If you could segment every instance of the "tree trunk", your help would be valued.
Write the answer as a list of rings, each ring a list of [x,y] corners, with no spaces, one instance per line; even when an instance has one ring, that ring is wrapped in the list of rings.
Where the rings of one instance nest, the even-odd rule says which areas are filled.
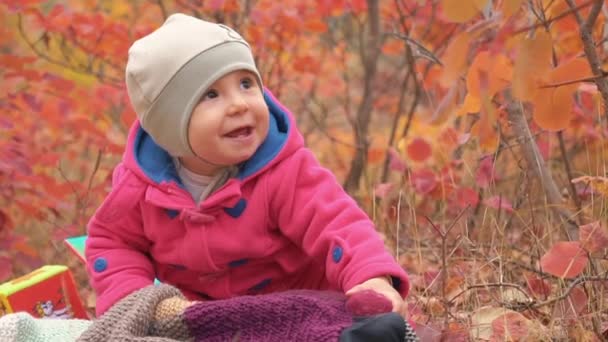
[[[356,149],[349,172],[344,183],[344,187],[347,192],[353,194],[358,190],[361,177],[367,161],[367,155],[369,147],[368,135],[373,103],[374,92],[373,85],[377,70],[377,66],[380,50],[380,35],[379,10],[378,1],[374,0],[368,0],[369,34],[366,39],[362,39],[360,43],[360,55],[363,63],[364,75],[363,98],[358,109],[354,124],[355,145]]]

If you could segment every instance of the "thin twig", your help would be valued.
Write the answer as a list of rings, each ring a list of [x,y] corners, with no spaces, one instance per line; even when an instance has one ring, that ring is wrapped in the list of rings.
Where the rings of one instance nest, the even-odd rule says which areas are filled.
[[[500,287],[500,288],[505,287],[509,287],[517,289],[518,291],[522,293],[528,298],[532,300],[529,295],[520,285],[512,283],[490,283],[486,284],[480,284],[468,285],[466,289],[464,289],[460,292],[453,296],[449,303],[451,306],[455,300],[462,295],[471,290],[479,288]]]
[[[592,33],[592,29],[600,12],[603,5],[604,0],[594,0],[590,13],[586,20],[583,19],[573,0],[565,0],[573,11],[574,15],[579,26],[579,31],[585,54],[589,63],[592,72],[597,78],[594,80],[603,99],[604,116],[608,122],[608,81],[603,77],[601,77],[604,73],[600,59],[595,48],[594,39]]]
[[[569,85],[577,83],[588,82],[595,82],[600,79],[605,78],[608,76],[608,72],[601,70],[600,69],[601,74],[599,75],[577,79],[567,81],[558,83],[550,84],[546,84],[538,87],[541,88],[555,88],[557,87]]]
[[[575,13],[579,10],[587,7],[591,5],[595,0],[591,0],[577,6],[554,17],[543,22],[534,24],[517,30],[513,32],[513,35],[521,34],[522,33],[526,33],[539,27],[542,27],[553,22],[561,19],[573,13]]]
[[[608,273],[604,273],[604,276],[588,277],[582,276],[577,278],[569,284],[564,293],[559,296],[551,298],[545,301],[539,302],[531,305],[532,308],[539,308],[543,306],[549,305],[567,298],[572,290],[578,285],[586,282],[593,281],[604,281],[608,280],[607,276]]]

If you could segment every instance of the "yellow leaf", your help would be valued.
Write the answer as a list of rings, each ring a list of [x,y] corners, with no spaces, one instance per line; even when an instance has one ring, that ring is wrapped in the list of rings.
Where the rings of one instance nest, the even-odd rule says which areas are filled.
[[[456,80],[465,72],[467,65],[467,56],[469,45],[471,38],[470,34],[467,32],[461,32],[451,41],[446,50],[444,59],[445,66],[441,75],[440,84],[445,88],[451,87]]]
[[[523,40],[520,44],[514,68],[513,77],[513,96],[518,99],[524,101],[528,101],[533,100],[538,89],[538,81],[546,75],[550,70],[552,55],[552,40],[548,33],[539,30],[534,38]]]
[[[508,18],[517,12],[520,8],[523,2],[523,0],[503,0],[502,4],[501,5],[501,10],[503,14],[504,18]]]
[[[444,13],[448,20],[458,23],[462,23],[466,22],[471,19],[479,13],[485,7],[489,0],[442,0],[441,3]]]

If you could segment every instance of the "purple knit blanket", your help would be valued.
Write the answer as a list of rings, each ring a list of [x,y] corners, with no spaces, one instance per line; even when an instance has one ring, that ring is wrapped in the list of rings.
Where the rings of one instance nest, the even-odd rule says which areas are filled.
[[[90,328],[81,335],[78,341],[132,341],[145,342],[194,341],[265,341],[269,342],[300,341],[321,342],[338,341],[341,331],[353,323],[352,314],[347,311],[344,295],[336,292],[299,290],[265,295],[237,297],[233,299],[199,302],[160,320],[155,314],[157,306],[163,299],[176,297],[183,298],[179,290],[166,284],[144,288],[128,296],[116,304],[103,315],[94,321]]]

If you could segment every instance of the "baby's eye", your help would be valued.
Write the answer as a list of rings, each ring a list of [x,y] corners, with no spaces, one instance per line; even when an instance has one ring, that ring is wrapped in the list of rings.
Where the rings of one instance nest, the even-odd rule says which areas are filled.
[[[201,96],[201,101],[208,99],[212,99],[218,96],[217,92],[215,90],[211,89],[204,93],[202,97]]]
[[[243,89],[248,89],[252,87],[253,85],[253,81],[250,77],[246,77],[241,80],[241,87],[245,88]]]

